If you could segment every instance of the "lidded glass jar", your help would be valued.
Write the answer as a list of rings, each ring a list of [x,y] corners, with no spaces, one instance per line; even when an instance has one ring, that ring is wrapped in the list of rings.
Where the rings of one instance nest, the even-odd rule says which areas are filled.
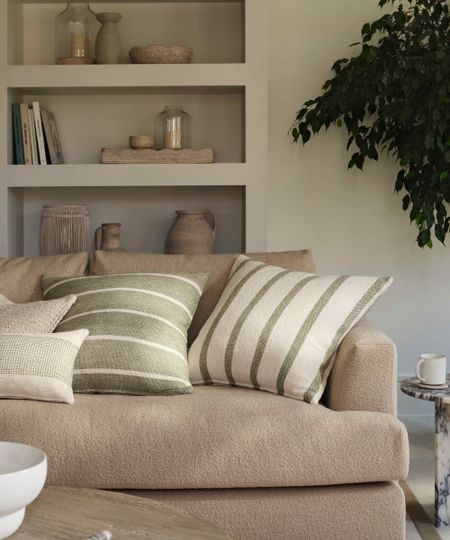
[[[158,116],[156,126],[156,145],[157,149],[173,149],[177,150],[191,147],[191,116],[180,106],[166,106],[164,110]]]
[[[56,17],[56,34],[55,38],[56,50],[56,64],[91,64],[95,63],[94,52],[93,54],[95,40],[96,20],[95,14],[91,10],[87,2],[68,2],[66,7],[63,12]]]

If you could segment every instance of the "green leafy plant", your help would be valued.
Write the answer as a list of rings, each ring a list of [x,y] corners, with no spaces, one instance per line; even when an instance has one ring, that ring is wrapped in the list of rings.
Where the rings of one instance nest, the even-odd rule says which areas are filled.
[[[363,169],[366,159],[378,161],[379,153],[384,151],[394,156],[400,168],[395,184],[395,192],[404,192],[403,207],[418,228],[417,244],[432,247],[432,232],[443,244],[450,227],[446,204],[450,202],[450,22],[449,8],[446,0],[380,0],[380,9],[392,3],[392,11],[373,22],[364,25],[361,32],[362,41],[351,45],[360,48],[359,54],[349,59],[339,59],[333,66],[334,76],[324,84],[322,96],[304,103],[290,131],[295,142],[301,141],[305,144],[323,128],[327,129],[332,125],[345,128],[348,134],[347,149],[354,148],[348,166]]]

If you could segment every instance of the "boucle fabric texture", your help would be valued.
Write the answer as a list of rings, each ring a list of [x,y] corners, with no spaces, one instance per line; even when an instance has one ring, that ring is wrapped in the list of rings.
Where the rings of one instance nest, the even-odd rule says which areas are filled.
[[[27,334],[23,333],[7,334],[0,333],[0,398],[9,398],[74,403],[74,398],[72,388],[72,376],[74,363],[80,347],[88,334],[88,330],[78,330],[78,331],[55,334]]]
[[[91,261],[90,273],[96,275],[138,272],[185,272],[192,273],[205,272],[209,274],[209,279],[188,332],[188,345],[192,343],[211,314],[221,295],[226,284],[233,265],[238,255],[233,254],[193,255],[167,255],[96,251]],[[250,258],[270,264],[278,265],[291,270],[306,272],[314,272],[315,268],[311,252],[307,250],[261,253],[247,254]]]
[[[126,393],[135,395],[188,393],[192,391],[187,369],[187,331],[207,280],[207,274],[182,274],[142,273],[102,276],[88,276],[76,278],[43,278],[44,297],[48,300],[75,293],[78,300],[57,327],[57,332],[85,328],[89,329],[90,334],[80,351],[75,368],[73,385],[76,392]]]
[[[5,440],[18,441],[38,447],[47,452],[49,464],[48,482],[53,484],[83,487],[128,489],[185,489],[291,487],[391,481],[405,478],[408,468],[408,443],[406,430],[399,420],[388,414],[361,411],[334,412],[321,405],[311,406],[304,402],[243,388],[203,386],[194,388],[191,395],[162,396],[76,395],[75,404],[69,408],[40,403],[0,402],[0,421],[2,436]]]
[[[382,412],[397,415],[397,354],[396,347],[392,340],[387,336],[370,321],[363,318],[349,333],[339,347],[334,365],[327,384],[325,400],[326,405],[335,410],[360,410]]]
[[[228,534],[233,540],[404,540],[405,524],[405,504],[403,492],[397,483],[379,483],[375,484],[321,487],[231,490],[183,490],[145,491],[127,492],[134,495],[147,497],[175,507],[212,523]]]
[[[35,334],[52,333],[58,324],[78,298],[74,295],[70,295],[59,299],[48,301],[40,301],[21,304],[15,304],[11,302],[2,295],[0,295],[0,333],[30,333]]]
[[[43,299],[41,281],[44,274],[55,276],[63,275],[66,276],[79,276],[84,274],[87,268],[88,260],[88,253],[83,252],[74,254],[55,256],[27,257],[21,257],[9,259],[0,259],[0,292],[13,302],[31,302]]]
[[[240,256],[236,261],[231,272],[229,281],[214,311],[202,329],[189,351],[189,364],[191,383],[196,384],[228,384],[248,387],[267,391],[317,404],[322,396],[338,348],[344,337],[392,283],[392,278],[384,278],[357,276],[323,276],[291,271],[252,260],[245,256]]]

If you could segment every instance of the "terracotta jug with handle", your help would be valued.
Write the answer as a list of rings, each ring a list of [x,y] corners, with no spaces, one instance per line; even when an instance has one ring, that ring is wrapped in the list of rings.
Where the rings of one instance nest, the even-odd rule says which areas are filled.
[[[200,254],[209,254],[213,252],[214,248],[217,220],[216,215],[209,211],[187,211],[177,210],[176,217],[169,231],[166,239],[165,252],[168,254],[185,254],[189,255]]]
[[[97,228],[95,232],[95,249],[105,251],[124,251],[121,246],[120,233],[121,223],[107,223],[101,225],[101,227]]]

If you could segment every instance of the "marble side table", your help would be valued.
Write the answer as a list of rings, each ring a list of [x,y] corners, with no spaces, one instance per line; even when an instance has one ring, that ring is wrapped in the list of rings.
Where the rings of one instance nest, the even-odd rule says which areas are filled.
[[[418,380],[414,378],[403,381],[400,385],[401,390],[406,394],[416,398],[435,402],[435,526],[439,528],[449,526],[450,524],[450,387],[442,390],[432,389],[424,389],[417,386]],[[447,375],[447,381],[450,386],[450,375]]]

